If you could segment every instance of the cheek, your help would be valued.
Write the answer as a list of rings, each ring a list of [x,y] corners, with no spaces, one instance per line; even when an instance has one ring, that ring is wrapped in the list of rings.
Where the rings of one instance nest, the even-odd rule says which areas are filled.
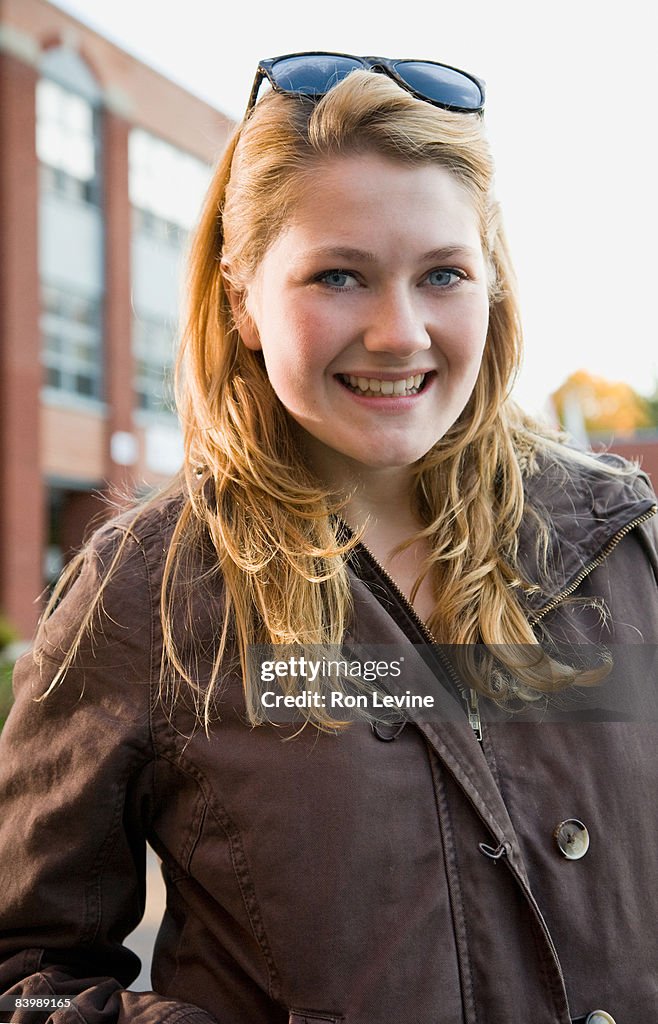
[[[478,321],[478,325],[473,337],[474,352],[480,364],[483,355],[488,333],[490,310],[488,298],[483,304]]]
[[[332,309],[331,303],[312,301],[298,302],[288,308],[287,321],[294,336],[296,345],[299,349],[308,351],[317,342],[334,333],[341,321],[345,319],[345,315],[339,316],[336,309]]]
[[[480,302],[461,309],[455,308],[450,331],[450,345],[445,347],[449,363],[456,369],[466,372],[476,372],[480,365],[486,341],[489,319],[489,302],[485,299]]]
[[[332,356],[332,343],[337,337],[337,330],[332,318],[312,309],[288,309],[278,320],[276,332],[266,335],[263,344],[267,365],[281,376],[285,373],[290,379],[290,383],[313,376],[324,371]]]
[[[270,334],[263,340],[263,352],[266,369],[270,382],[280,401],[293,415],[297,413],[307,415],[309,403],[315,403],[317,399],[319,379],[327,364],[322,358],[322,346],[318,344],[308,322],[297,318],[293,322],[289,320],[282,324],[276,335]]]

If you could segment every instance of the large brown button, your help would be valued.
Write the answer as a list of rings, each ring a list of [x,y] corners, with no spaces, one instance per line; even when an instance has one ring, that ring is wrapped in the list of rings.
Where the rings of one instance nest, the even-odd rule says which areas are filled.
[[[616,1024],[615,1020],[610,1014],[603,1010],[594,1010],[586,1018],[585,1024]]]
[[[559,824],[553,833],[560,851],[567,859],[577,860],[581,858],[587,853],[589,846],[589,832],[583,823],[576,819],[567,819]],[[594,1019],[593,1024],[602,1024]],[[597,1013],[602,1011],[593,1011]]]

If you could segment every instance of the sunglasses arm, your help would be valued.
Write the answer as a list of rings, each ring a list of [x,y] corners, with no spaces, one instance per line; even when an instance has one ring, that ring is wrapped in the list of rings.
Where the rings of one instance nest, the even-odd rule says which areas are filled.
[[[265,76],[265,73],[260,65],[259,65],[254,79],[245,114],[246,118],[255,106],[261,84]]]

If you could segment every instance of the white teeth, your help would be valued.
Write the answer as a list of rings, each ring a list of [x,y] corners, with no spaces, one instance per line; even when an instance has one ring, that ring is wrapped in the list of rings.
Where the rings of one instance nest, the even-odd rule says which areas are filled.
[[[376,378],[369,378],[352,375],[341,375],[343,382],[353,389],[362,394],[390,396],[414,395],[418,392],[425,379],[426,374],[417,374],[403,379],[393,380],[383,380]]]

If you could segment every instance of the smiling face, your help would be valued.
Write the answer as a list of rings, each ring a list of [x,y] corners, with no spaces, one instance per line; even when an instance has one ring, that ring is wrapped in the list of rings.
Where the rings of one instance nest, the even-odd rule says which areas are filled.
[[[311,462],[322,476],[348,480],[359,467],[408,468],[434,446],[458,418],[471,395],[480,367],[488,326],[487,266],[482,250],[477,214],[467,193],[447,169],[431,164],[409,166],[371,154],[331,158],[318,167],[297,202],[291,220],[267,250],[246,293],[247,318],[239,329],[247,347],[262,351],[269,379],[278,399],[304,431]]]

